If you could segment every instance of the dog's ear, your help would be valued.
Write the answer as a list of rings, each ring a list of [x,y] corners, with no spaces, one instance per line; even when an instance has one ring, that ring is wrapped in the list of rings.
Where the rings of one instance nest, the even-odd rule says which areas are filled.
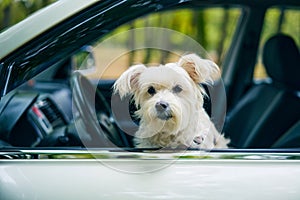
[[[141,64],[139,65],[135,65],[131,67],[122,74],[116,81],[113,87],[114,91],[114,93],[119,93],[120,97],[122,98],[126,96],[134,93],[138,87],[138,82],[140,74],[147,68],[143,65]]]
[[[219,67],[213,62],[207,59],[203,59],[198,56],[195,54],[187,54],[189,55],[184,55],[178,62],[179,66],[180,66],[186,70],[194,82],[199,83],[208,83],[213,84],[214,81],[220,78],[220,74]]]

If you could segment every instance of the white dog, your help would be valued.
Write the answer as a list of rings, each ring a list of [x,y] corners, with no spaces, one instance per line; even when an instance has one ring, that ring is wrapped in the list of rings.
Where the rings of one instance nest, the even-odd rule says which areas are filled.
[[[122,99],[128,95],[132,95],[138,109],[134,114],[140,118],[140,125],[138,130],[135,134],[134,142],[136,147],[141,148],[164,147],[173,148],[180,147],[203,148],[209,149],[214,148],[227,148],[227,144],[229,143],[229,139],[225,139],[216,129],[203,107],[203,98],[205,92],[198,83],[211,83],[220,77],[219,69],[217,65],[209,60],[203,59],[194,54],[184,55],[177,63],[170,63],[154,67],[147,67],[141,64],[133,66],[123,73],[114,85],[114,92],[119,94]]]

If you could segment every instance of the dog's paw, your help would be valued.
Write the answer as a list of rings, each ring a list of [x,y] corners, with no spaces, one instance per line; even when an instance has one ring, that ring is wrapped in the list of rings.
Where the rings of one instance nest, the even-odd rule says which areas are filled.
[[[204,144],[204,139],[205,139],[204,137],[200,135],[201,136],[195,136],[194,138],[190,143],[189,148],[196,149],[202,149]]]
[[[207,137],[207,135],[201,135],[194,137],[191,147],[192,148],[206,149],[210,149],[214,148],[215,145],[213,139],[211,137]]]
[[[200,136],[196,136],[193,141],[196,145],[199,145],[203,143],[204,139],[204,137]]]

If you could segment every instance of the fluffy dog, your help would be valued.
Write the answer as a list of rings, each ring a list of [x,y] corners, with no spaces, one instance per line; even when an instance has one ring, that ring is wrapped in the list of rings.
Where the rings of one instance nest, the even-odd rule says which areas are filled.
[[[138,130],[135,134],[134,143],[137,148],[160,148],[164,147],[171,148],[183,147],[212,149],[213,148],[227,148],[229,140],[224,138],[224,136],[217,131],[203,107],[203,99],[205,92],[199,83],[212,83],[221,76],[217,65],[209,60],[201,58],[195,54],[189,54],[184,56],[176,63],[171,63],[154,67],[147,67],[141,64],[132,66],[120,76],[114,85],[114,92],[119,94],[121,98],[129,95],[132,96],[138,110],[134,113],[140,120],[140,125]]]

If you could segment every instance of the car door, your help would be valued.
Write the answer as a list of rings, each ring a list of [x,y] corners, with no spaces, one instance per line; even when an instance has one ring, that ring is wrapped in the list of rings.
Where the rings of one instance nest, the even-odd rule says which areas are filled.
[[[83,8],[39,34],[1,58],[1,96],[5,95],[23,83],[31,83],[31,79],[40,72],[51,74],[46,69],[56,68],[65,59],[76,59],[82,55],[83,47],[92,47],[93,52],[84,53],[83,59],[72,65],[72,72],[81,72],[105,97],[106,101],[115,112],[119,111],[112,100],[112,86],[116,78],[120,76],[125,69],[137,62],[158,63],[176,62],[177,57],[187,51],[194,51],[215,61],[222,70],[224,81],[219,88],[207,88],[211,97],[218,97],[214,92],[221,95],[226,94],[230,106],[224,108],[224,98],[214,98],[212,104],[212,116],[218,116],[220,123],[219,128],[222,129],[224,121],[224,109],[230,109],[234,106],[252,78],[251,68],[245,68],[255,63],[262,24],[265,9],[279,2],[243,1],[212,2],[194,1],[152,1],[97,1]],[[266,149],[242,149],[238,148],[220,149],[137,149],[132,146],[122,147],[115,145],[110,148],[102,148],[81,144],[63,143],[69,145],[21,146],[5,144],[0,150],[0,199],[7,199],[162,199],[222,199],[230,197],[232,199],[251,199],[255,198],[268,199],[299,199],[299,148]],[[55,140],[71,139],[59,134],[70,133],[76,130],[88,136],[89,130],[79,124],[83,122],[76,111],[72,110],[72,105],[68,105],[72,111],[74,121],[55,132],[50,132],[49,136],[53,135]],[[139,122],[130,116],[123,124],[136,128]],[[32,105],[30,105],[23,116],[27,117]],[[298,1],[288,1],[293,5],[299,5]],[[134,132],[125,132],[123,133],[134,137]],[[20,127],[18,132],[22,137],[24,132]],[[66,0],[62,4],[75,2]],[[157,40],[145,41],[149,37]],[[129,110],[129,100],[125,106]],[[57,4],[52,7],[53,14]],[[1,131],[0,138],[4,139]],[[76,122],[80,126],[73,126]]]

